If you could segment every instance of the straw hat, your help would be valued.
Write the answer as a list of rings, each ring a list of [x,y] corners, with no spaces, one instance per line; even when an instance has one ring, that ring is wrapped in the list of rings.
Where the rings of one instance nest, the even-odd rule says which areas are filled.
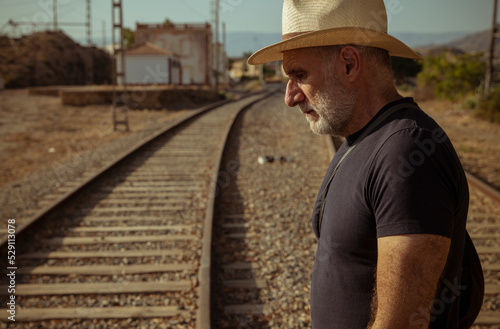
[[[257,51],[249,58],[248,63],[253,65],[282,60],[284,51],[302,48],[320,46],[349,44],[375,47],[388,50],[390,55],[415,59],[423,59],[401,41],[387,34],[387,17],[386,10],[383,0],[284,0],[282,22],[282,41]]]

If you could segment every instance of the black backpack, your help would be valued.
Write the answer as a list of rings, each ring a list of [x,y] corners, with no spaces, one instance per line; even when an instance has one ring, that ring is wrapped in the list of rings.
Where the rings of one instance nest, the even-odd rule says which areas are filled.
[[[484,294],[484,277],[479,257],[472,241],[467,231],[466,233],[463,258],[462,263],[461,286],[466,286],[465,290],[461,291],[459,307],[460,309],[459,329],[468,329],[472,326],[480,311],[483,302]]]

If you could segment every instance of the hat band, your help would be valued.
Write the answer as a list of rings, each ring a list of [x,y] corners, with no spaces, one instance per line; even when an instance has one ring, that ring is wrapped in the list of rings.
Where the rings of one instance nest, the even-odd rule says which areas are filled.
[[[306,31],[304,32],[295,32],[284,34],[282,36],[282,41],[284,41],[297,36],[311,32],[313,31]]]

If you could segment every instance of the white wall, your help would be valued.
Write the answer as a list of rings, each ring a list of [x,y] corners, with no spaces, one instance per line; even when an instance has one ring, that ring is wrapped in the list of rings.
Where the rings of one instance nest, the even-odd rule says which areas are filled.
[[[180,56],[180,60],[182,67],[182,84],[207,84],[207,74],[210,78],[210,69],[207,64],[211,63],[206,57],[211,55],[207,53],[205,37],[203,34],[172,34],[167,33],[163,34],[159,34],[153,42],[158,47],[174,52]]]
[[[130,84],[162,84],[169,83],[169,79],[168,56],[164,55],[127,55],[125,59],[126,82]]]

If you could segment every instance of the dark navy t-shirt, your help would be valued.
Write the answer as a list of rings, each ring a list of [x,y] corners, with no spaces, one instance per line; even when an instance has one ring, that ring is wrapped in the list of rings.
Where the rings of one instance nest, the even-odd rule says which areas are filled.
[[[369,321],[375,281],[375,271],[377,260],[377,238],[391,235],[412,234],[434,234],[451,238],[452,242],[444,274],[431,310],[431,323],[429,328],[456,328],[458,320],[458,310],[460,290],[460,271],[468,206],[468,188],[464,171],[451,143],[441,128],[420,109],[409,106],[395,112],[386,119],[349,153],[340,166],[328,190],[320,234],[317,229],[322,192],[337,162],[366,127],[352,136],[348,137],[331,162],[318,196],[313,214],[313,231],[319,237],[312,278],[311,299],[311,312],[314,329],[332,328],[339,329],[365,329]],[[394,105],[405,103],[414,104],[412,98],[405,98],[385,106],[372,121]],[[416,312],[409,321],[416,325],[423,322],[423,315]]]

